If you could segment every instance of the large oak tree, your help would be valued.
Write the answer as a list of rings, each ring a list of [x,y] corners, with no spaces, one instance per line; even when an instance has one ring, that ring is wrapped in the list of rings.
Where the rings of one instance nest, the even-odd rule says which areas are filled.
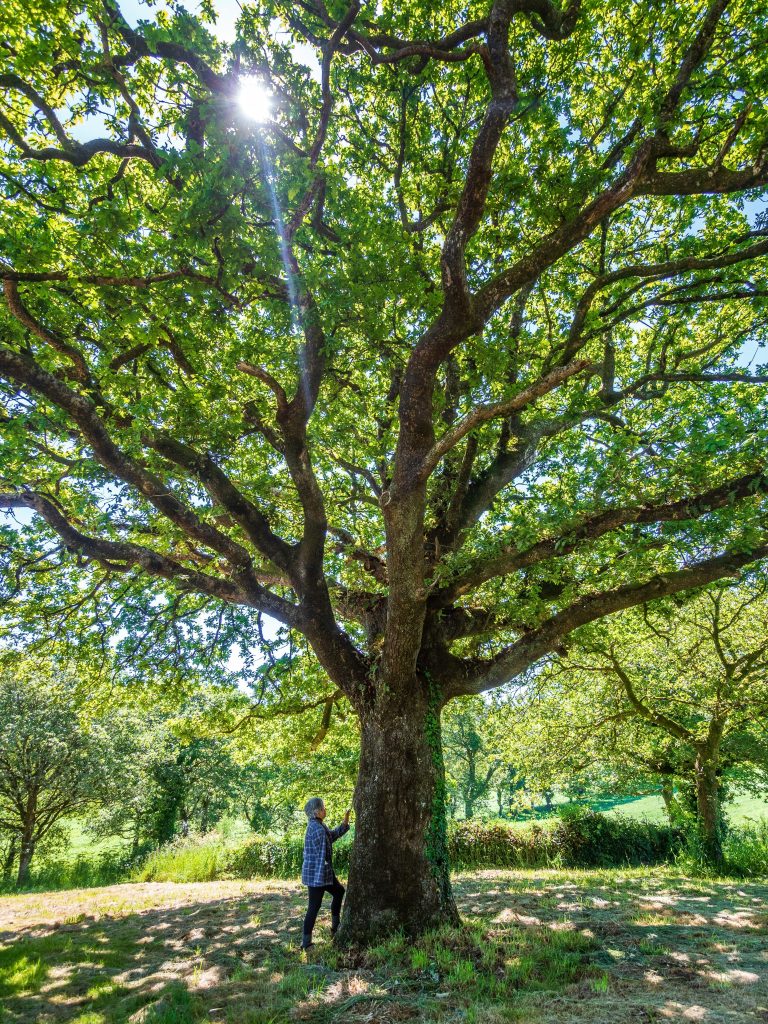
[[[764,514],[765,377],[751,359],[765,331],[768,235],[754,208],[768,181],[767,12],[746,0],[614,5],[601,0],[411,3],[305,0],[244,7],[234,44],[222,44],[204,22],[173,3],[132,27],[112,0],[7,0],[2,9],[0,231],[6,304],[0,320],[4,404],[2,506],[25,514],[7,534],[10,597],[36,592],[40,611],[94,608],[97,622],[121,622],[120,644],[164,623],[245,636],[264,614],[307,644],[333,686],[318,695],[330,710],[339,690],[355,709],[362,730],[355,841],[342,936],[364,939],[393,925],[415,930],[455,917],[445,849],[439,710],[453,696],[483,692],[519,675],[580,625],[651,598],[706,584],[768,554]],[[271,109],[248,121],[237,98],[256,81],[271,91]],[[67,601],[50,573],[79,583]]]

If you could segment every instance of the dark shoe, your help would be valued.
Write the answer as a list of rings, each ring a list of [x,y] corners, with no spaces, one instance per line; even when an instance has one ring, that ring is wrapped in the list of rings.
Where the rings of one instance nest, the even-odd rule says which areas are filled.
[[[305,933],[302,937],[301,949],[306,950],[310,948],[314,945],[311,934],[307,935]]]
[[[334,936],[338,930],[340,922],[340,917],[332,917],[331,931],[331,935]]]

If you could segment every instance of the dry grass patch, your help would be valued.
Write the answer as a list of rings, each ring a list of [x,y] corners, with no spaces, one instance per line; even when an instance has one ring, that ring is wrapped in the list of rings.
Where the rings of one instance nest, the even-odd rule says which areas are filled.
[[[713,1024],[740,1024],[768,1020],[768,950],[764,941],[768,916],[768,886],[693,881],[665,871],[477,872],[456,879],[456,894],[466,922],[462,929],[442,929],[411,942],[398,935],[363,953],[351,954],[331,946],[326,922],[320,925],[309,958],[298,947],[305,892],[299,885],[282,882],[153,883],[0,898],[0,1024],[263,1024],[424,1021],[433,1024],[563,1024],[626,1024],[698,1020]]]

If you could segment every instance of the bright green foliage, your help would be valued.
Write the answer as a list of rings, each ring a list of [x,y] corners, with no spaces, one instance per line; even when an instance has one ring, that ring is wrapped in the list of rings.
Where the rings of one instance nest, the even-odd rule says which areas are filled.
[[[115,744],[107,723],[83,723],[75,686],[66,674],[45,665],[22,662],[12,671],[5,669],[0,679],[0,835],[4,841],[4,872],[7,877],[18,862],[18,883],[27,881],[30,864],[39,844],[51,835],[63,818],[84,813],[110,797],[110,774],[115,754]]]
[[[300,668],[295,668],[283,681],[284,691],[265,702],[259,702],[256,687],[254,705],[246,705],[222,724],[227,729],[238,726],[231,739],[234,756],[241,768],[244,791],[240,807],[256,832],[281,831],[306,824],[302,808],[310,796],[322,796],[335,823],[351,803],[358,768],[360,744],[357,723],[347,701],[310,671],[305,677]],[[216,730],[217,725],[214,720],[208,728]]]
[[[214,461],[289,543],[299,542],[307,513],[280,451],[269,384],[241,367],[264,367],[289,396],[296,390],[307,345],[286,297],[308,290],[323,329],[324,379],[306,437],[332,532],[323,561],[337,615],[360,643],[359,611],[342,598],[345,590],[387,594],[355,553],[384,551],[384,524],[376,497],[390,485],[398,428],[396,390],[415,344],[441,308],[440,255],[489,93],[480,57],[450,63],[401,61],[374,68],[362,52],[338,52],[330,65],[333,111],[316,168],[306,154],[318,127],[320,87],[290,41],[323,34],[313,5],[300,18],[288,4],[244,11],[232,53],[199,20],[178,7],[148,9],[141,33],[160,59],[140,59],[134,37],[96,0],[56,0],[35,11],[3,5],[5,78],[0,245],[29,318],[3,313],[4,342],[91,400],[121,452],[157,477],[206,526],[244,544],[243,526],[205,488],[199,472],[160,442],[170,437]],[[760,232],[752,227],[760,188],[742,190],[730,179],[708,195],[681,180],[682,196],[648,194],[661,186],[649,170],[632,197],[534,275],[452,354],[438,373],[433,419],[438,434],[479,404],[512,397],[562,363],[566,339],[583,313],[577,347],[603,370],[551,389],[511,418],[492,418],[473,431],[431,479],[424,530],[437,538],[447,527],[445,505],[456,492],[460,460],[476,482],[498,471],[499,448],[524,459],[493,507],[425,573],[433,590],[547,537],[566,553],[572,528],[605,509],[665,502],[761,466],[765,417],[761,386],[735,379],[762,342],[765,286]],[[584,2],[570,34],[556,43],[540,38],[536,19],[514,18],[510,32],[519,99],[494,159],[492,186],[466,258],[469,288],[478,295],[555,233],[574,231],[586,206],[612,184],[662,118],[658,106],[705,15],[706,4],[647,6],[628,19],[621,7]],[[73,577],[83,582],[71,620],[80,636],[113,634],[135,676],[164,671],[164,651],[179,660],[221,657],[236,643],[247,660],[259,645],[254,616],[239,597],[217,603],[195,592],[229,572],[219,553],[192,537],[102,458],[65,410],[31,384],[8,386],[3,434],[3,487],[50,493],[78,531],[109,542],[135,541],[172,559],[175,584],[146,578],[147,561],[74,554],[78,541],[52,541],[50,521],[7,532],[14,568],[61,564],[64,573],[36,573],[14,604],[14,616],[31,622],[30,590],[39,612],[70,605]],[[475,600],[502,612],[494,637],[467,635],[456,649],[488,655],[580,597],[673,569],[703,550],[758,548],[762,534],[754,500],[682,523],[614,529],[563,558],[503,569],[474,584]],[[695,156],[659,159],[655,175],[711,165],[734,170],[753,165],[765,136],[765,67],[759,57],[765,14],[745,2],[730,4],[704,62],[695,69],[666,130],[677,148],[696,143]],[[458,25],[464,8],[384,5],[377,19],[381,32],[429,38]],[[262,75],[272,92],[273,119],[263,126],[245,120],[236,103],[237,70]],[[307,187],[324,201],[296,228],[294,282],[286,274],[276,233],[275,208],[286,225],[299,218]],[[102,135],[129,156],[89,151],[74,139]],[[199,72],[172,47],[185,45],[213,70]],[[276,575],[267,554],[255,552],[254,572]],[[725,252],[742,255],[731,267],[705,264]],[[275,578],[273,588],[289,600],[293,588]]]

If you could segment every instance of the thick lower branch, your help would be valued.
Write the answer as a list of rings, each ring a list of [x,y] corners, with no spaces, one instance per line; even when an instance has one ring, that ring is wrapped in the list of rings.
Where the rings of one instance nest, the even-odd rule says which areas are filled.
[[[141,545],[129,542],[118,542],[85,535],[74,526],[51,500],[37,493],[27,491],[14,494],[0,494],[0,509],[26,508],[36,512],[63,541],[67,548],[94,560],[108,572],[124,572],[134,566],[152,576],[180,583],[185,589],[194,590],[226,602],[253,606],[288,625],[295,624],[297,610],[294,606],[259,586],[245,591],[229,580],[214,577],[191,568],[180,561]]]
[[[564,530],[556,537],[544,539],[523,550],[512,547],[493,559],[480,560],[466,570],[462,576],[433,596],[432,603],[438,606],[445,606],[491,579],[500,577],[541,562],[568,555],[583,543],[596,540],[627,525],[693,520],[711,512],[768,490],[768,477],[762,469],[726,482],[701,494],[658,505],[611,509]]]
[[[522,673],[555,647],[576,628],[619,611],[685,590],[695,589],[728,576],[738,576],[742,567],[768,557],[768,541],[749,552],[728,552],[675,571],[660,574],[645,582],[623,586],[611,591],[588,595],[558,613],[522,637],[494,658],[487,661],[478,660],[461,662],[461,671],[457,673],[458,663],[454,666],[454,679],[448,695],[480,693],[504,684]]]

